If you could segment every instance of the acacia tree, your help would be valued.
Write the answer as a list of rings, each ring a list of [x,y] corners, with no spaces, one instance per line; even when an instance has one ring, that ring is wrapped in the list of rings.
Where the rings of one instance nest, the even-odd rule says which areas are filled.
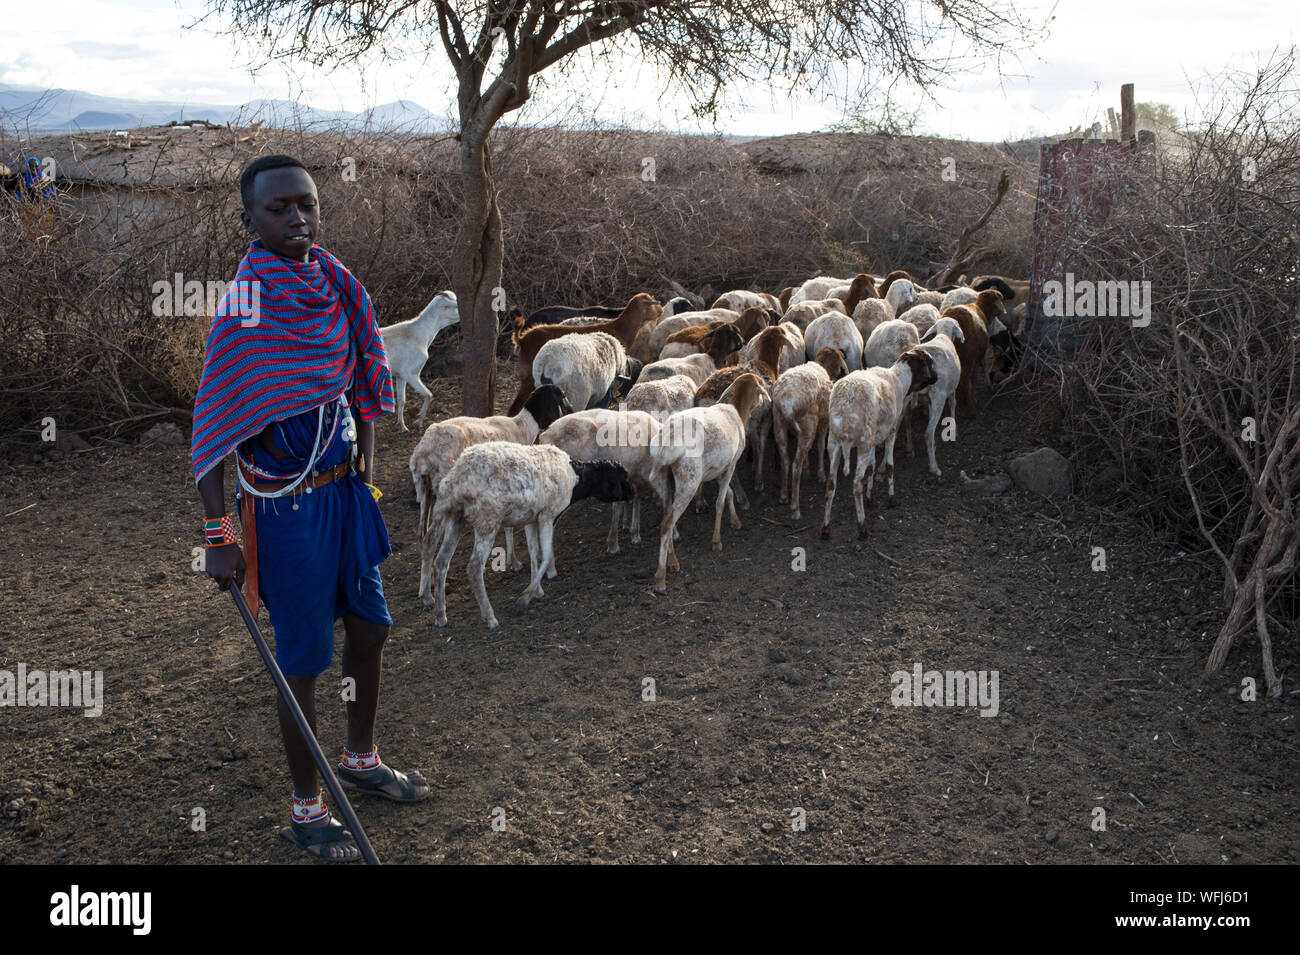
[[[453,287],[459,299],[463,341],[463,410],[470,415],[491,415],[495,383],[495,359],[502,278],[503,232],[489,144],[492,130],[506,114],[523,106],[547,70],[558,80],[575,73],[575,53],[589,47],[594,54],[627,53],[652,64],[669,86],[685,92],[698,116],[714,114],[722,91],[730,84],[786,80],[796,89],[825,88],[837,65],[853,63],[868,83],[887,75],[929,90],[966,57],[996,55],[1032,42],[1010,0],[753,0],[597,2],[558,0],[208,0],[211,11],[229,19],[234,30],[262,48],[270,58],[336,66],[376,53],[391,57],[440,48],[456,76],[463,213],[453,259]]]

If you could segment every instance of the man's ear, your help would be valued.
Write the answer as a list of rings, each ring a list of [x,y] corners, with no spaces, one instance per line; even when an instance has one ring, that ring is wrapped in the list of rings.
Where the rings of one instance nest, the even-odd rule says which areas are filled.
[[[255,233],[255,229],[250,216],[246,210],[242,210],[240,214],[241,223],[247,232],[251,233]]]

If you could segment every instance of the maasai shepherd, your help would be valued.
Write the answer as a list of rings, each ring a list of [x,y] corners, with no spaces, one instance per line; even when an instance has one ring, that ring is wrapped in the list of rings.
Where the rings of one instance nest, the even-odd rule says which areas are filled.
[[[321,225],[316,184],[298,160],[273,154],[251,162],[240,176],[243,225],[255,237],[214,319],[195,405],[192,454],[195,477],[206,517],[206,571],[225,591],[233,580],[242,587],[254,615],[260,592],[274,629],[276,659],[314,732],[316,678],[331,665],[336,619],[343,618],[345,632],[341,674],[356,681],[347,709],[347,739],[337,774],[345,787],[406,803],[426,799],[430,790],[421,774],[396,772],[381,761],[374,740],[383,646],[391,624],[378,567],[392,552],[374,484],[374,419],[394,410],[394,388],[367,291],[335,257],[313,242]],[[361,856],[350,832],[331,816],[323,798],[311,753],[282,700],[278,715],[293,783],[291,824],[283,834],[304,849],[331,861],[353,861]],[[244,541],[242,554],[225,504],[224,461],[233,451],[240,488],[237,495]]]

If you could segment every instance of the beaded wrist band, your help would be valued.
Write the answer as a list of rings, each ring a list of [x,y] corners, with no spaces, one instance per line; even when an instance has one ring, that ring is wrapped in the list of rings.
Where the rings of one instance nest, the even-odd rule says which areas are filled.
[[[226,514],[220,518],[206,519],[204,523],[205,534],[208,546],[219,546],[238,543],[234,528],[233,521],[230,515]]]

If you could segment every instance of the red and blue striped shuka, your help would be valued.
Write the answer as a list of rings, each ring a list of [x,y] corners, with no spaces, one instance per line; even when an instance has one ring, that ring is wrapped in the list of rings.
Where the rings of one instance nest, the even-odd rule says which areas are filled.
[[[353,413],[368,421],[395,410],[394,386],[369,295],[363,286],[332,254],[314,244],[307,263],[286,259],[266,249],[260,240],[253,241],[213,318],[195,403],[192,440],[192,462],[196,483],[240,443],[262,431],[268,424],[314,409],[352,389],[350,401]]]

